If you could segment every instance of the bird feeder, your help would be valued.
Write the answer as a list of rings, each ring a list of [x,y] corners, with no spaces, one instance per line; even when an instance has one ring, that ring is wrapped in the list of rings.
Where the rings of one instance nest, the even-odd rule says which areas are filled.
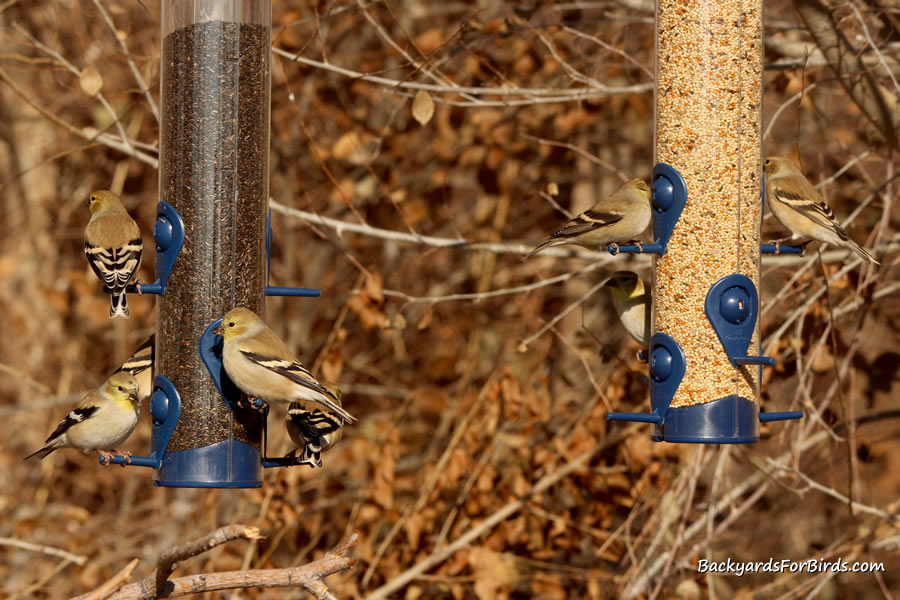
[[[162,20],[160,174],[160,201],[155,236],[157,253],[157,283],[143,286],[141,292],[158,293],[154,389],[151,399],[152,453],[145,457],[114,457],[112,462],[154,467],[156,485],[180,487],[260,487],[263,467],[292,465],[287,459],[265,459],[266,406],[246,402],[224,373],[221,357],[221,338],[211,333],[228,309],[242,305],[263,316],[266,295],[318,296],[318,290],[268,286],[268,261],[271,233],[267,209],[270,113],[271,0],[162,0]]]
[[[759,422],[800,417],[800,413],[758,413],[762,365],[774,365],[774,359],[759,356],[758,293],[762,199],[761,106],[763,34],[761,0],[703,0],[688,4],[675,0],[658,0],[656,20],[656,167],[653,174],[654,232],[659,242],[659,229],[667,230],[668,238],[650,248],[655,254],[653,330],[649,350],[652,413],[647,414],[611,413],[609,419],[654,423],[656,441],[716,443],[754,442],[759,438]],[[668,213],[665,225],[657,220],[660,212]],[[623,246],[622,252],[640,251]],[[681,212],[672,215],[672,205]]]

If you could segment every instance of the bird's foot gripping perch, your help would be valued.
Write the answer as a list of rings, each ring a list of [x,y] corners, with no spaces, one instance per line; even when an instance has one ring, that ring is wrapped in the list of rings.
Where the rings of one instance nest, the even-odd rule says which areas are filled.
[[[241,398],[236,403],[237,408],[244,410],[254,410],[262,413],[266,413],[269,407],[267,403],[261,399],[248,396],[244,394],[241,394]]]
[[[120,452],[115,449],[110,450],[99,450],[97,451],[101,458],[101,463],[104,466],[108,466],[112,463],[113,459],[116,455],[120,455],[124,457],[124,461],[120,463],[123,468],[128,464],[131,464],[131,460],[132,454],[127,451]]]

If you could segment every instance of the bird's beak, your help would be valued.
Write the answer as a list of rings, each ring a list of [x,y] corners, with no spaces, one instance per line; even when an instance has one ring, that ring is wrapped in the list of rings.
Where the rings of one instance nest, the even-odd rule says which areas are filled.
[[[137,405],[139,402],[139,397],[137,393],[138,392],[133,392],[129,394],[128,398],[131,403]]]
[[[214,328],[213,333],[217,335],[224,336],[224,329],[221,323],[216,327]]]

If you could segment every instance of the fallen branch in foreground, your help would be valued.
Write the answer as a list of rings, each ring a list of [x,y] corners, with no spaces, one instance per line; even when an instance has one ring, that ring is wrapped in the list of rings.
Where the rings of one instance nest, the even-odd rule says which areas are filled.
[[[241,525],[230,525],[219,529],[204,537],[176,547],[162,554],[158,561],[156,570],[139,582],[114,589],[124,583],[124,578],[117,582],[105,582],[101,588],[105,588],[99,597],[96,593],[101,589],[76,597],[71,600],[84,600],[101,597],[107,600],[151,600],[157,598],[170,598],[210,591],[264,587],[301,587],[320,600],[335,600],[324,581],[325,577],[352,568],[357,560],[343,556],[359,537],[355,532],[344,545],[326,554],[323,558],[299,567],[276,569],[262,569],[220,572],[191,575],[172,579],[168,578],[177,566],[177,562],[208,551],[217,546],[235,539],[262,540],[258,528]]]

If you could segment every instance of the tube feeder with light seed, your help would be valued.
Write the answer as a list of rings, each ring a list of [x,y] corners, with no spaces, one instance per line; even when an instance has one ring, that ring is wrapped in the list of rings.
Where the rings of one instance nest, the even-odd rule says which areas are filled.
[[[761,129],[762,48],[762,0],[702,0],[687,7],[678,0],[657,1],[656,158],[670,170],[665,179],[683,181],[684,209],[672,227],[668,243],[654,250],[653,333],[648,350],[650,366],[651,413],[609,413],[608,419],[654,423],[656,441],[710,443],[745,443],[759,440],[759,422],[799,418],[801,412],[759,413],[761,366],[774,364],[774,359],[759,355],[758,294],[762,182]],[[654,197],[662,189],[653,185]],[[783,247],[782,252],[797,252]]]

